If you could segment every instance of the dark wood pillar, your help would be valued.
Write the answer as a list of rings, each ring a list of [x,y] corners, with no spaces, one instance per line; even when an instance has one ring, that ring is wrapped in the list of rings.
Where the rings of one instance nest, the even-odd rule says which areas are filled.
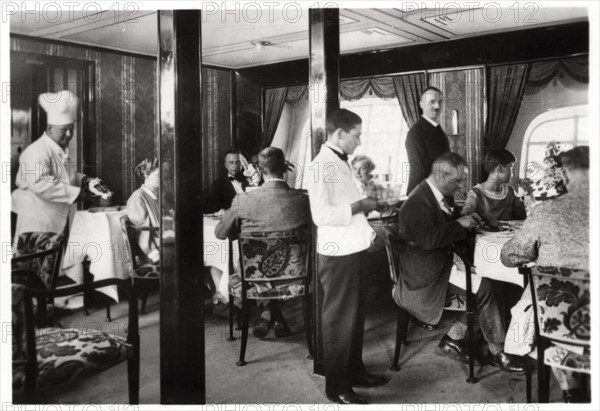
[[[205,404],[205,346],[201,268],[203,264],[202,233],[202,209],[201,186],[202,178],[201,111],[201,12],[197,10],[187,10],[177,11],[167,10],[158,12],[159,38],[159,50],[158,71],[160,139],[162,234],[161,258],[160,307],[161,404]]]
[[[326,140],[326,126],[327,116],[339,108],[339,9],[331,8],[327,9],[309,9],[309,44],[310,50],[309,95],[311,130],[311,147],[312,159],[318,154],[321,146]],[[313,258],[313,274],[314,294],[313,307],[314,363],[314,372],[324,376],[323,350],[322,345],[322,329],[321,314],[322,292],[318,278],[317,258]],[[313,257],[316,257],[316,228],[313,237]]]

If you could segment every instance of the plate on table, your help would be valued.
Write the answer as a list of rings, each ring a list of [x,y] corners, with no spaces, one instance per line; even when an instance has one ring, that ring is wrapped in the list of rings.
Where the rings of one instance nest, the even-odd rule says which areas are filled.
[[[496,225],[491,225],[487,222],[483,224],[479,227],[480,231],[485,233],[486,232],[496,233],[497,232],[506,232],[517,231],[505,222],[500,222]]]

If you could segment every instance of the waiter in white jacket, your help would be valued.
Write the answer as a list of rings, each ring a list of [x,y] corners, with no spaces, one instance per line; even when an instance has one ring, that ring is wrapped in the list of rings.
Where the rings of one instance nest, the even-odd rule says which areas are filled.
[[[88,177],[75,171],[75,164],[68,164],[68,145],[73,135],[79,107],[79,99],[67,90],[56,93],[44,93],[39,96],[39,104],[47,112],[47,128],[41,137],[27,147],[20,156],[16,182],[17,188],[12,195],[12,209],[17,215],[17,221],[14,242],[16,246],[19,235],[26,232],[46,232],[63,233],[70,212],[77,200],[82,200],[88,191],[97,191],[95,186],[100,183],[100,179]]]
[[[351,111],[340,109],[327,118],[327,140],[313,161],[306,177],[312,217],[317,229],[318,277],[323,289],[322,321],[323,325],[323,343],[327,398],[331,401],[343,404],[367,404],[366,400],[355,392],[352,387],[372,387],[385,384],[387,380],[384,376],[367,372],[362,360],[363,336],[365,318],[367,282],[366,251],[372,243],[375,233],[367,221],[366,214],[377,208],[377,201],[372,198],[362,198],[355,183],[348,157],[360,144],[362,121],[360,117]]]

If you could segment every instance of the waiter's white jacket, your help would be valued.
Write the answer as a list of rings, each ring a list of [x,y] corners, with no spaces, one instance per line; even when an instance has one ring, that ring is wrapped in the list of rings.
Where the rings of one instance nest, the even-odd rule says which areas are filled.
[[[26,148],[20,156],[19,167],[16,177],[16,184],[18,188],[12,193],[12,211],[18,215],[14,243],[22,232],[49,232],[62,233],[72,207],[80,192],[81,179],[82,175],[76,172],[76,163],[66,163],[67,153],[45,133],[41,137]]]

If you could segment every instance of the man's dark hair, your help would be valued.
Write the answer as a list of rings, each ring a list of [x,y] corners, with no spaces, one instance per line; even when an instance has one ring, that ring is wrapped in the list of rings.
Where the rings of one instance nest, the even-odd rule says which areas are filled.
[[[506,166],[515,162],[516,158],[513,153],[508,150],[504,149],[493,149],[486,154],[484,161],[485,170],[489,173],[495,170],[498,165]]]
[[[240,154],[240,152],[236,150],[232,149],[230,149],[226,151],[223,157],[224,160],[227,156],[227,155],[231,154],[235,154],[239,156]]]
[[[563,168],[570,170],[589,170],[589,146],[582,145],[584,146],[577,146],[572,149],[567,151],[560,154],[559,158]]]
[[[421,94],[420,99],[422,100],[424,95],[428,92],[433,91],[437,92],[441,94],[443,94],[441,90],[435,87],[431,86],[429,87],[427,87]]]
[[[362,119],[355,113],[351,111],[344,109],[339,109],[329,116],[328,115],[326,129],[328,135],[334,133],[337,129],[341,129],[348,133],[352,129],[358,125],[362,124]]]
[[[435,159],[432,165],[431,172],[433,173],[436,171],[443,170],[448,165],[452,167],[456,168],[462,165],[466,165],[466,163],[462,156],[456,153],[450,152],[445,152],[439,156]]]
[[[263,174],[267,174],[273,176],[281,176],[285,173],[286,169],[285,157],[283,152],[281,149],[274,147],[267,147],[261,151],[258,155],[258,165],[260,170]]]

